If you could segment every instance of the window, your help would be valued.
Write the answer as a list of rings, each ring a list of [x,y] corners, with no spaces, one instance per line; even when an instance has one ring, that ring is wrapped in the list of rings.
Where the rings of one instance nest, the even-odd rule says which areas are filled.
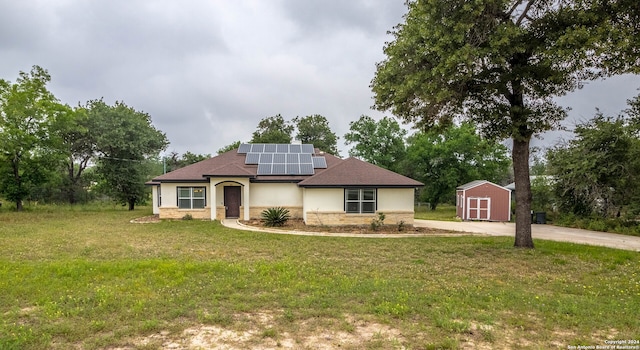
[[[201,209],[205,207],[206,197],[205,195],[206,191],[205,187],[178,187],[178,207],[181,209]]]
[[[345,209],[347,213],[375,213],[376,209],[376,189],[368,189],[345,189]]]
[[[161,185],[157,186],[157,202],[158,207],[161,207],[162,205],[162,200],[161,189]]]

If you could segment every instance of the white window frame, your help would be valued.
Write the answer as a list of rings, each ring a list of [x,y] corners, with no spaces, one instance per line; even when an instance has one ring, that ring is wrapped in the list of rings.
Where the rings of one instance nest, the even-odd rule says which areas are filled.
[[[177,203],[179,209],[204,209],[206,206],[206,187],[202,186],[194,187],[179,186],[181,187],[177,187]],[[189,190],[189,195],[187,196],[182,195],[182,190],[187,189]],[[182,206],[183,203],[188,200],[189,206]],[[202,206],[194,206],[194,203],[199,203],[202,202]],[[194,194],[198,194],[202,192],[202,196],[198,195],[197,196]]]
[[[377,188],[345,188],[344,195],[344,209],[347,214],[374,214],[377,210]],[[365,203],[373,204],[372,211],[367,210],[366,212],[364,209],[364,205]],[[351,209],[355,203],[357,206],[357,210]],[[357,194],[357,198],[353,198],[356,196],[349,196],[351,195]],[[371,196],[366,196],[367,194],[372,195],[372,199]]]

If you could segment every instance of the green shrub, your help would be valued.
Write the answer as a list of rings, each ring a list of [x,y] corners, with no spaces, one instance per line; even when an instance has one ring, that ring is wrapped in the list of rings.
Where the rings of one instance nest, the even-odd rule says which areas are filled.
[[[275,226],[283,226],[290,218],[289,210],[281,207],[277,207],[275,208],[271,208],[264,210],[261,214],[262,219],[266,226],[274,227]]]
[[[190,214],[185,214],[182,218],[182,220],[193,220],[193,216]]]

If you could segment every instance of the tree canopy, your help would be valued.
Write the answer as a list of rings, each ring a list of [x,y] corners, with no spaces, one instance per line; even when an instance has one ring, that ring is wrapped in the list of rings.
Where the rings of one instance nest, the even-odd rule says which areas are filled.
[[[405,138],[407,131],[401,128],[397,121],[389,117],[385,117],[378,121],[366,115],[362,115],[357,121],[350,122],[350,132],[344,135],[345,143],[353,146],[349,151],[349,155],[360,158],[368,162],[389,170],[398,171],[399,162],[403,159],[406,153]]]
[[[301,117],[297,117],[292,120],[293,124],[296,125],[297,131],[296,139],[303,143],[312,144],[317,148],[332,155],[339,156],[339,151],[337,145],[338,136],[331,130],[328,120],[324,116],[317,114]]]
[[[149,173],[147,159],[156,156],[168,143],[165,134],[158,130],[152,125],[150,116],[143,112],[137,111],[121,102],[117,102],[111,107],[101,100],[95,100],[88,103],[87,108],[89,116],[93,121],[93,125],[96,138],[96,147],[98,154],[97,171],[104,183],[104,187],[113,198],[122,203],[128,205],[130,210],[134,209],[135,204],[141,203],[145,197],[145,189],[144,184]]]
[[[477,134],[474,126],[470,123],[464,123],[459,126],[453,125],[448,127],[441,132],[433,130],[428,132],[420,132],[410,137],[408,141],[407,155],[402,163],[403,173],[424,183],[425,187],[422,192],[422,199],[430,203],[431,208],[435,209],[439,203],[454,197],[456,186],[478,179],[484,179],[499,183],[507,178],[510,162],[507,147],[492,140],[484,138]]]
[[[290,143],[292,140],[292,135],[294,127],[287,122],[285,120],[279,113],[277,115],[261,119],[256,130],[253,134],[250,143]]]
[[[638,71],[640,65],[638,43],[640,9],[636,1],[592,0],[479,0],[471,2],[464,0],[409,0],[404,22],[395,27],[392,34],[395,38],[384,47],[385,59],[377,65],[376,74],[371,84],[377,109],[390,111],[396,116],[423,129],[449,125],[456,118],[472,120],[484,136],[500,139],[509,138],[513,140],[512,158],[516,185],[516,233],[515,246],[532,248],[530,207],[531,197],[529,174],[529,145],[531,136],[557,127],[567,112],[552,99],[581,87],[581,82],[625,72]]]
[[[28,197],[39,183],[46,181],[57,167],[61,160],[60,152],[62,145],[60,133],[71,109],[59,103],[53,94],[45,87],[51,78],[46,70],[35,65],[29,73],[20,72],[17,81],[13,84],[0,78],[0,151],[2,155],[0,167],[0,191],[7,199],[16,203],[17,210],[23,210],[23,200]]]
[[[575,130],[576,137],[564,145],[558,146],[548,151],[549,167],[554,179],[553,183],[561,210],[584,216],[594,213],[606,217],[620,216],[623,208],[640,199],[640,142],[635,129],[624,116],[608,117],[598,112],[593,119],[577,126]]]

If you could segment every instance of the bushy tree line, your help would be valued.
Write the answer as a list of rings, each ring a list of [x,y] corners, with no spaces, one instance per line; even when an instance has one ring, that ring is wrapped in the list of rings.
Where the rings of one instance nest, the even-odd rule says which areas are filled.
[[[640,96],[629,101],[629,108],[617,116],[608,116],[598,111],[592,119],[576,126],[574,132],[576,137],[547,151],[546,175],[540,183],[534,185],[534,204],[544,208],[574,215],[578,217],[623,218],[634,219],[640,211]]]
[[[509,168],[511,164],[508,149],[501,143],[481,137],[473,123],[466,122],[459,125],[451,124],[443,128],[417,132],[406,138],[407,131],[401,128],[397,121],[387,116],[378,121],[366,116],[361,116],[359,120],[350,123],[350,132],[344,136],[347,144],[353,144],[349,154],[390,170],[397,172],[422,182],[426,185],[421,191],[419,200],[428,202],[433,210],[441,203],[454,201],[456,187],[468,182],[481,179],[499,183],[503,183],[510,179]]]
[[[46,87],[51,78],[46,70],[35,65],[29,73],[20,72],[15,84],[0,78],[0,192],[6,199],[15,203],[17,210],[22,210],[24,200],[63,201],[74,203],[90,198],[88,189],[107,195],[132,209],[146,198],[144,183],[150,177],[151,161],[168,143],[165,134],[153,127],[149,114],[136,110],[122,102],[109,105],[102,100],[94,100],[74,108],[60,102]]]

